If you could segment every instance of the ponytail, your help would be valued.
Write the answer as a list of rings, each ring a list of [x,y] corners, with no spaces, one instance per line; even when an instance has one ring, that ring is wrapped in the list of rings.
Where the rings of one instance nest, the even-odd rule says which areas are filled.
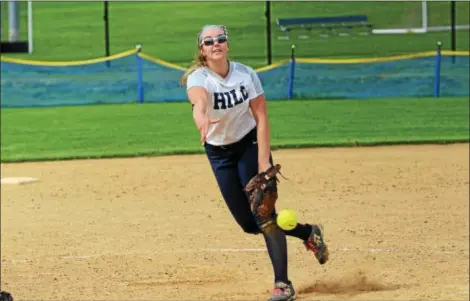
[[[187,79],[191,73],[192,73],[197,69],[201,67],[206,66],[206,62],[204,56],[200,54],[199,49],[196,53],[192,66],[188,69],[182,77],[181,76],[180,83],[181,85],[185,85],[187,83]]]

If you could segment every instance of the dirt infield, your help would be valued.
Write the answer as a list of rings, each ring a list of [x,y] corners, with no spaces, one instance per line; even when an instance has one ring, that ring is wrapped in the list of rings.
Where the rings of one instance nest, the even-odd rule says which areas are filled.
[[[244,234],[233,221],[221,198],[206,158],[196,155],[187,156],[10,164],[2,164],[2,177],[25,176],[38,178],[39,182],[22,185],[2,185],[1,206],[1,287],[13,294],[16,300],[267,300],[272,284],[272,271],[262,236]],[[281,179],[279,209],[288,207],[297,210],[301,222],[319,222],[324,224],[330,251],[330,260],[324,267],[318,264],[311,253],[307,253],[298,239],[288,237],[290,276],[302,300],[469,300],[469,144],[452,145],[403,146],[387,147],[286,150],[273,152],[275,160],[283,166],[283,173],[289,180]]]

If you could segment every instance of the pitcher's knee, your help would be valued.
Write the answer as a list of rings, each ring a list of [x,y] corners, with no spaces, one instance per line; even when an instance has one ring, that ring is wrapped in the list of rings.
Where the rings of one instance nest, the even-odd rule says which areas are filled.
[[[254,220],[249,222],[248,221],[240,225],[244,232],[250,234],[260,234],[261,232],[261,231],[258,226],[256,222]]]

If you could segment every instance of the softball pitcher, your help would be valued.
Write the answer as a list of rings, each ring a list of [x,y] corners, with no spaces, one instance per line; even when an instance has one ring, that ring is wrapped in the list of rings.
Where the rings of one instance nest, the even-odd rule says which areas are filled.
[[[259,175],[266,176],[266,171],[274,169],[270,148],[270,131],[263,88],[255,71],[247,65],[228,60],[229,42],[226,27],[217,25],[206,25],[199,33],[197,39],[197,49],[195,63],[182,78],[182,83],[186,84],[188,99],[192,103],[194,121],[200,133],[200,140],[204,147],[222,195],[229,210],[238,224],[246,233],[263,235],[274,271],[274,289],[269,301],[289,301],[295,299],[295,290],[288,276],[288,265],[286,235],[296,237],[302,240],[307,250],[312,251],[321,265],[328,261],[328,248],[324,242],[321,228],[315,224],[299,224],[292,230],[286,231],[271,222],[269,227],[265,227],[266,223],[260,222],[260,214],[252,210],[253,202],[245,188],[251,179]],[[276,181],[271,181],[270,186],[277,199]],[[270,220],[275,221],[276,212],[272,209]]]

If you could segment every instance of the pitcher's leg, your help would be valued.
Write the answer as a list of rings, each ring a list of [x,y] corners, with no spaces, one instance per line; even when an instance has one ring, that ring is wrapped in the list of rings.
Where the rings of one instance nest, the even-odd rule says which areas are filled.
[[[312,229],[311,225],[307,224],[305,224],[297,223],[296,227],[294,229],[290,230],[285,230],[283,231],[287,234],[286,235],[298,238],[304,241],[308,239],[310,235]]]
[[[319,262],[323,265],[328,259],[329,255],[328,248],[325,242],[324,243],[323,231],[321,227],[315,224],[307,224],[297,223],[296,227],[291,230],[283,230],[278,227],[276,227],[286,235],[298,238],[302,241],[307,250],[312,251]],[[239,162],[239,171],[242,185],[246,185],[250,179],[258,173],[258,153],[257,144],[248,146]],[[287,250],[285,250],[286,255],[270,253],[274,258],[287,258]],[[272,217],[276,218],[277,214],[274,212]],[[281,247],[285,243],[279,241]],[[279,240],[282,236],[276,236]],[[281,240],[285,242],[285,237]],[[280,193],[280,194],[282,198],[282,193]],[[267,240],[268,243],[271,240]],[[277,250],[274,247],[273,250]],[[278,273],[282,275],[282,272]]]
[[[261,233],[252,215],[246,195],[243,190],[238,174],[237,162],[231,156],[230,152],[225,153],[213,150],[210,146],[206,146],[206,152],[222,196],[230,212],[237,223],[246,233],[255,234]]]
[[[259,228],[252,215],[247,198],[239,181],[237,169],[229,169],[224,168],[216,170],[215,174],[222,194],[226,204],[232,215],[244,232],[252,234],[256,234],[260,233]]]
[[[258,151],[257,144],[254,144],[246,149],[240,160],[239,167],[239,172],[242,185],[246,185],[251,178],[255,176],[258,172]],[[312,231],[312,227],[308,224],[304,224],[298,223],[294,229],[290,230],[283,230],[286,235],[296,237],[303,241],[307,241]],[[274,218],[277,216],[276,212],[273,212]],[[272,156],[271,158],[271,163],[273,163]],[[255,139],[255,137],[252,138]]]
[[[283,230],[276,226],[273,231],[263,234],[274,272],[275,283],[280,282],[285,283],[289,283],[288,274],[288,260],[286,236]],[[248,181],[258,173],[258,149],[256,144],[249,144],[247,146],[241,155],[238,165],[239,175],[244,188]]]

